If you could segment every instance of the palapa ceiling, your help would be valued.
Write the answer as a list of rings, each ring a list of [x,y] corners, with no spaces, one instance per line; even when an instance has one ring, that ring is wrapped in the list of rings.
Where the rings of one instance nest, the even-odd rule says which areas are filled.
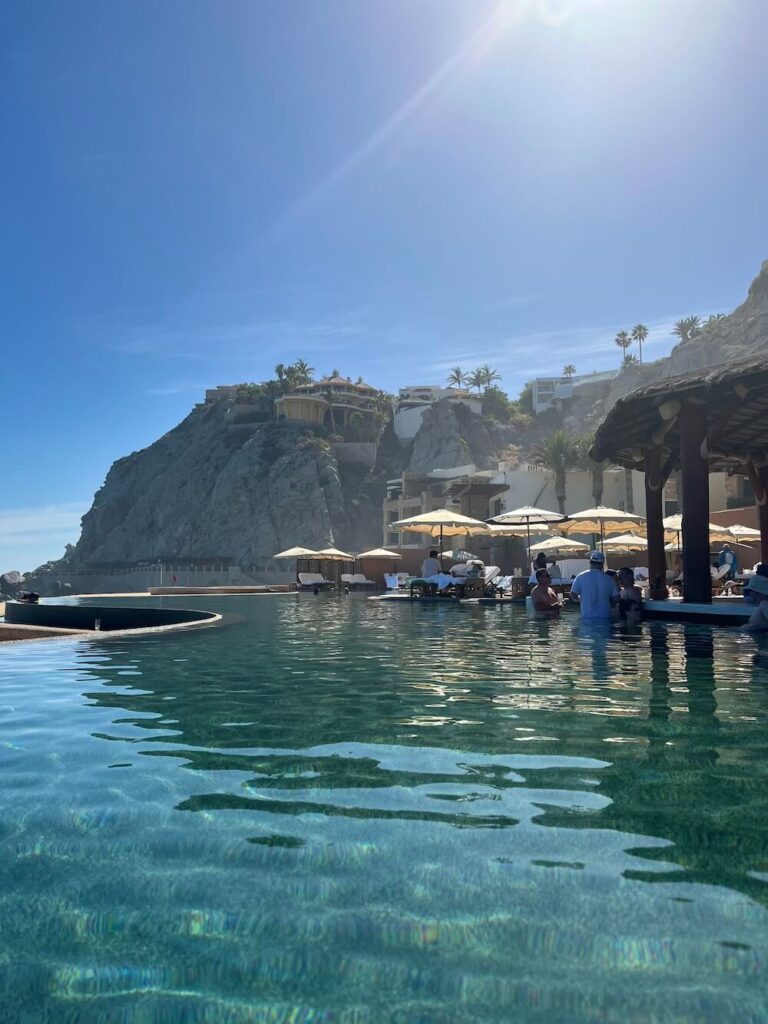
[[[712,470],[729,470],[749,464],[762,465],[768,463],[768,358],[717,366],[663,380],[639,389],[617,402],[598,429],[591,454],[597,461],[606,461],[629,468],[644,469],[648,453],[653,450],[662,464],[673,464],[679,457],[680,445],[678,415],[682,401],[703,405],[706,410],[707,434],[702,450]]]

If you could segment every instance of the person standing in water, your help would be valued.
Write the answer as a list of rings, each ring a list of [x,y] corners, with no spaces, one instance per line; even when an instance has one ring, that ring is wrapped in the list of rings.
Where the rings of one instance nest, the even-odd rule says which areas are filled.
[[[589,619],[610,621],[612,610],[619,600],[619,592],[616,582],[604,573],[605,557],[603,553],[596,550],[591,553],[588,569],[578,574],[573,581],[570,593],[570,599],[576,601],[580,604],[582,619]]]
[[[554,613],[559,612],[562,606],[561,600],[551,587],[551,576],[547,569],[538,569],[536,573],[537,583],[530,594],[534,610],[538,612]]]

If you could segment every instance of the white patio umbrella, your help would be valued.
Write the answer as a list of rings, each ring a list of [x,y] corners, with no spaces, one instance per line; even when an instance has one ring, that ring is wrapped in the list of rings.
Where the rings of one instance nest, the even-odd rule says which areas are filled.
[[[298,546],[296,546],[280,552],[272,556],[275,559],[304,558],[315,557],[317,553],[313,550]]]
[[[665,533],[665,539],[669,541],[675,541],[677,544],[677,549],[681,550],[681,543],[680,539],[682,527],[682,514],[679,513],[662,519]],[[727,528],[711,523],[708,524],[710,543],[727,542],[732,537]]]
[[[452,549],[444,553],[449,558],[457,562],[466,562],[474,560],[477,560],[478,556],[465,549]]]
[[[541,552],[548,553],[557,553],[562,552],[569,553],[573,553],[589,551],[589,545],[579,541],[574,540],[568,537],[550,537],[531,546],[530,551],[532,554]]]
[[[605,540],[603,546],[604,551],[615,553],[628,553],[632,552],[643,551],[647,549],[648,543],[646,538],[632,533],[628,533],[622,535],[612,536]]]
[[[350,561],[355,562],[355,556],[351,554],[343,552],[336,548],[331,547],[315,552],[315,557],[330,560]]]
[[[447,509],[442,508],[398,521],[390,524],[390,529],[427,534],[433,537],[439,537],[439,547],[442,554],[443,536],[489,535],[491,531],[486,523]]]
[[[356,555],[358,560],[367,559],[388,559],[397,560],[402,558],[402,554],[383,548],[375,548]]]
[[[597,506],[568,516],[567,520],[558,527],[564,534],[575,533],[600,533],[602,551],[606,534],[618,534],[626,530],[633,523],[645,523],[644,517],[635,514],[603,506]]]
[[[299,546],[295,546],[273,555],[273,559],[295,559],[297,563],[299,558],[314,558],[318,555],[315,551]],[[296,571],[298,579],[298,564],[296,564]]]
[[[758,539],[762,536],[760,530],[739,524],[735,524],[727,528],[723,528],[725,532],[738,541],[747,542]]]
[[[742,543],[750,544],[756,540],[759,541],[761,536],[760,530],[738,524],[734,524],[725,531],[728,535],[734,539],[737,547]]]
[[[550,524],[563,522],[565,517],[559,513],[544,509],[537,508],[533,506],[523,506],[516,509],[505,512],[489,520],[490,526],[517,527],[524,527],[527,540],[528,559],[530,560],[531,545],[530,540],[531,525],[540,526],[548,528]]]

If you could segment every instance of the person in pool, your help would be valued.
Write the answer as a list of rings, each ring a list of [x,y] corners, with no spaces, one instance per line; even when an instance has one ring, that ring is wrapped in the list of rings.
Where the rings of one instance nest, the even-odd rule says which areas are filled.
[[[536,612],[549,613],[559,613],[562,606],[561,600],[551,587],[551,576],[547,569],[537,569],[536,574],[537,585],[531,590],[531,596],[533,607]]]
[[[750,582],[750,590],[757,604],[748,623],[748,630],[756,632],[763,632],[768,631],[768,578],[762,575],[756,575]]]
[[[582,619],[589,619],[610,621],[613,607],[618,604],[619,590],[616,581],[604,573],[605,557],[603,553],[596,550],[591,553],[588,569],[578,574],[573,581],[569,598],[580,603]]]
[[[622,567],[618,573],[620,591],[618,607],[620,620],[631,625],[638,624],[642,616],[642,593],[639,587],[635,585],[634,572],[630,567]]]
[[[755,568],[755,575],[746,584],[743,591],[743,599],[745,604],[752,605],[759,605],[759,596],[757,592],[753,591],[751,585],[756,577],[762,577],[768,579],[768,562],[759,562]]]

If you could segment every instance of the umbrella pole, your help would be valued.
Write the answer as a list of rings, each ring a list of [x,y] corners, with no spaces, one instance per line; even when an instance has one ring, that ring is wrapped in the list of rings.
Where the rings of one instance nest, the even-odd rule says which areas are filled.
[[[529,566],[528,565],[529,570],[531,569],[530,548],[531,548],[530,537],[530,520],[526,518],[527,544],[527,554]]]
[[[601,551],[604,555],[604,523],[602,519],[600,521],[600,539]]]

